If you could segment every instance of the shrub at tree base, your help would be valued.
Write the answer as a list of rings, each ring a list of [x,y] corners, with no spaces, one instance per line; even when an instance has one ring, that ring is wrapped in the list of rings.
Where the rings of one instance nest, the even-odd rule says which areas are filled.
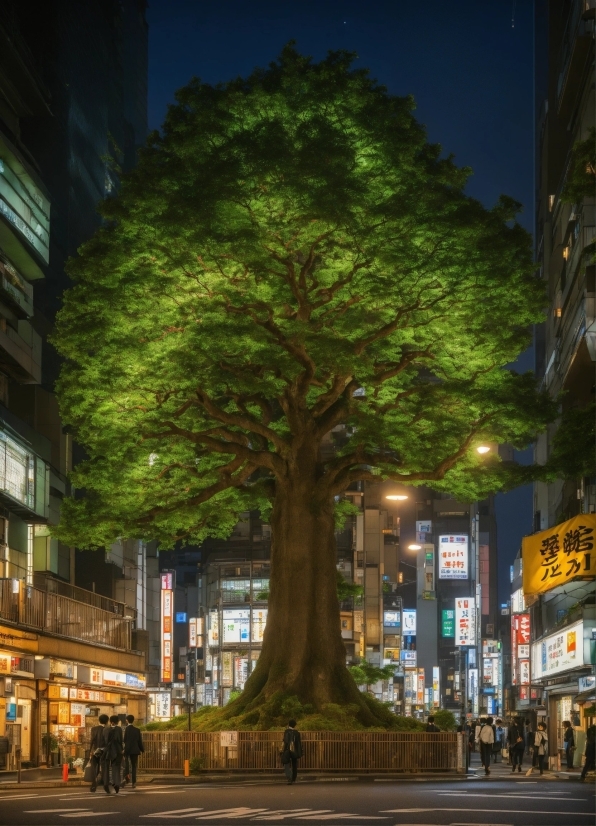
[[[285,695],[280,692],[270,698],[267,702],[247,711],[242,711],[235,716],[230,716],[231,703],[223,709],[215,707],[204,707],[192,715],[192,729],[198,731],[243,730],[247,731],[284,730],[290,717],[296,719],[300,730],[305,731],[358,731],[363,730],[424,731],[424,723],[413,718],[396,716],[384,705],[370,695],[362,694],[363,699],[380,724],[372,728],[361,723],[358,718],[359,706],[355,704],[340,705],[331,703],[324,705],[319,712],[311,704],[302,704],[296,695]],[[188,726],[188,715],[182,715],[167,722],[146,724],[145,731],[185,731]]]

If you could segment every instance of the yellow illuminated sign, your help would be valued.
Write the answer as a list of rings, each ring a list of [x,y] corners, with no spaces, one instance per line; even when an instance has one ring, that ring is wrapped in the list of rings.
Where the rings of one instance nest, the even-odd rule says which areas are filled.
[[[523,578],[523,590],[525,595],[533,595],[543,593],[577,578],[594,578],[596,574],[596,514],[582,514],[552,528],[523,538],[522,543]]]

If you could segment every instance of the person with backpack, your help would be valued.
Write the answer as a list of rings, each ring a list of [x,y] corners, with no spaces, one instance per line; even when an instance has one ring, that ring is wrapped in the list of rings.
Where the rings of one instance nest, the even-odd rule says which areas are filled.
[[[292,719],[288,722],[288,727],[284,733],[282,750],[281,751],[281,760],[284,766],[284,769],[288,784],[295,783],[297,776],[297,761],[303,756],[300,733],[296,729],[296,721]]]
[[[481,762],[485,769],[485,775],[490,775],[490,768],[492,751],[495,740],[495,732],[493,726],[493,718],[489,716],[488,720],[484,720],[479,733],[479,741],[481,756]]]
[[[120,721],[118,715],[112,715],[109,719],[109,725],[104,728],[103,737],[103,752],[101,756],[102,773],[103,787],[106,793],[110,795],[110,781],[114,787],[116,793],[118,793],[121,783],[120,772],[123,754],[123,746],[122,729],[119,724]]]
[[[523,724],[518,719],[513,721],[512,725],[508,728],[508,738],[509,750],[512,766],[512,773],[517,769],[520,774],[521,770],[525,748],[525,741]]]
[[[434,716],[430,715],[427,721],[427,725],[425,731],[430,733],[435,732],[441,732],[440,728],[435,724],[434,720],[435,720]]]
[[[566,760],[566,765],[568,770],[573,769],[573,761],[575,749],[575,740],[573,727],[569,721],[563,721],[564,735],[564,744]]]

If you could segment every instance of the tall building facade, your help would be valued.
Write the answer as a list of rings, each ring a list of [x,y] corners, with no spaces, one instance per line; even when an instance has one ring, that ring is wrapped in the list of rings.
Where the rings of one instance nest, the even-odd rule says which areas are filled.
[[[570,187],[575,172],[574,147],[586,140],[596,141],[595,37],[596,3],[592,0],[542,0],[535,4],[536,24],[536,256],[547,297],[548,307],[546,322],[535,329],[536,373],[549,393],[560,400],[561,417],[584,416],[586,433],[594,413],[596,378],[596,294],[595,279],[596,189]],[[587,473],[548,484],[536,483],[534,493],[534,534],[523,539],[522,554],[515,562],[511,608],[512,684],[511,709],[530,712],[548,723],[550,761],[559,762],[562,752],[563,721],[569,720],[576,732],[576,766],[582,757],[586,725],[594,720],[595,651],[596,617],[593,548],[596,529],[596,444],[587,447]],[[544,464],[556,448],[557,422],[538,438],[534,458]],[[590,174],[587,164],[579,173]]]
[[[66,282],[64,262],[98,226],[97,202],[117,184],[117,166],[134,163],[134,147],[144,138],[146,101],[146,29],[143,4],[137,2],[57,3],[44,4],[6,1],[0,22],[0,653],[0,738],[4,739],[0,768],[10,768],[18,745],[25,765],[83,756],[89,731],[100,711],[123,712],[128,708],[141,718],[145,716],[146,652],[139,643],[148,622],[143,576],[129,574],[128,557],[143,556],[138,549],[111,548],[111,561],[121,573],[105,592],[77,576],[76,551],[51,537],[51,526],[59,521],[61,500],[67,493],[73,446],[70,436],[63,431],[52,387],[59,363],[46,340]]]

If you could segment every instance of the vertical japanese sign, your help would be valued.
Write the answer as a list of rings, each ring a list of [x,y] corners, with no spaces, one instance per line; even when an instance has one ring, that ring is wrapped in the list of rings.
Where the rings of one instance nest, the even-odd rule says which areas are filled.
[[[525,686],[530,685],[531,680],[530,677],[530,663],[529,659],[519,660],[519,681],[520,685]]]
[[[523,573],[523,591],[526,596],[543,593],[577,578],[593,578],[596,574],[596,552],[595,548],[596,528],[596,513],[579,515],[555,527],[523,538],[522,543]]]
[[[455,611],[451,609],[442,609],[442,638],[455,637]]]
[[[197,618],[189,618],[189,648],[197,648]]]
[[[476,615],[475,598],[468,597],[464,598],[457,598],[455,601],[455,646],[470,646],[475,644],[475,635]]]
[[[173,633],[173,602],[174,580],[174,572],[163,572],[160,577],[161,585],[161,671],[160,677],[162,683],[172,683],[172,658],[173,652],[172,647],[173,641],[172,637]]]
[[[437,709],[440,705],[440,667],[435,666],[433,669],[433,706]]]
[[[439,579],[468,579],[468,536],[462,535],[441,535],[439,538],[438,548],[439,562]]]
[[[424,668],[419,668],[417,674],[417,680],[416,705],[424,705],[425,683],[425,672]]]

